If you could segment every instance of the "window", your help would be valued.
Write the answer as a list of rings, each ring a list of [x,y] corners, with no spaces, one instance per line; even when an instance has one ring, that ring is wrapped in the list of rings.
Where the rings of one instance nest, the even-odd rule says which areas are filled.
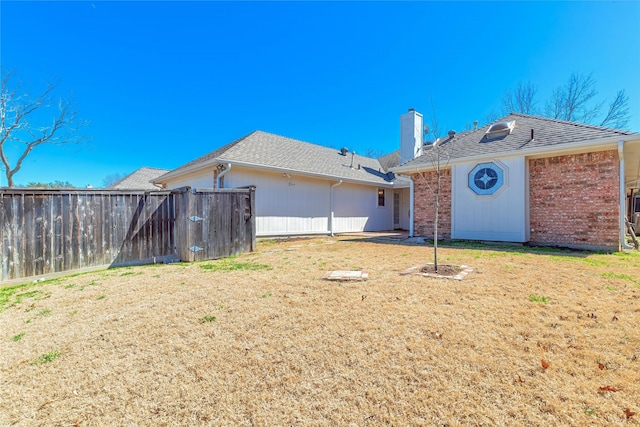
[[[469,174],[468,177],[468,187],[478,195],[492,195],[501,188],[504,182],[504,171],[501,167],[494,163],[483,163],[475,166]]]
[[[384,207],[385,205],[385,189],[383,188],[378,188],[377,196],[377,206],[380,207]]]

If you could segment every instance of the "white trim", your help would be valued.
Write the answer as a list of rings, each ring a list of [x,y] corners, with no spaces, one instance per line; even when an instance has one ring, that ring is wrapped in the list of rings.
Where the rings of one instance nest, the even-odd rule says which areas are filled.
[[[628,245],[626,242],[626,225],[625,221],[626,215],[626,196],[625,173],[624,148],[624,141],[619,139],[618,144],[619,166],[619,205],[620,247],[624,249],[633,249],[633,246]]]
[[[231,170],[232,166],[230,163],[227,163],[224,170],[218,173],[217,177],[216,178],[216,187],[217,189],[221,189],[221,183],[224,182],[220,179],[222,178]]]
[[[414,237],[414,184],[413,179],[407,176],[400,175],[396,175],[396,180],[402,182],[409,184],[409,196],[410,194],[409,203],[409,233],[408,237]],[[403,186],[398,188],[404,188]]]
[[[344,181],[340,180],[338,182],[331,185],[330,188],[330,209],[329,226],[329,230],[330,236],[334,237],[334,189],[342,184],[343,182]]]

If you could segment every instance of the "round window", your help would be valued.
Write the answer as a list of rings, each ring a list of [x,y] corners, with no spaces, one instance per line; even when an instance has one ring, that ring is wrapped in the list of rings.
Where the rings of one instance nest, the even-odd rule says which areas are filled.
[[[494,163],[484,163],[482,164],[478,164],[469,174],[469,188],[479,195],[490,195],[495,193],[502,186],[504,181],[503,177],[504,173],[503,169]]]

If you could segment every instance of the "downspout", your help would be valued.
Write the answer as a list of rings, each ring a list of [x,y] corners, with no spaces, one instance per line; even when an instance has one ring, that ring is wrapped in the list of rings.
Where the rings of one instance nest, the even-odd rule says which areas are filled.
[[[230,163],[228,163],[225,165],[225,169],[218,174],[216,180],[216,189],[220,189],[221,187],[220,188],[221,179],[231,168],[232,167]]]
[[[344,181],[340,180],[336,183],[331,185],[330,190],[330,207],[329,228],[330,236],[333,237],[334,235],[334,219],[333,198],[333,191],[336,187],[341,185]]]
[[[624,249],[633,249],[633,246],[626,244],[626,226],[625,221],[626,215],[625,202],[626,198],[625,177],[624,152],[624,141],[620,140],[618,143],[618,152],[620,165],[619,168],[619,190],[620,234],[620,246]]]
[[[398,180],[409,184],[410,193],[409,206],[410,209],[409,214],[409,237],[414,237],[414,182],[410,177],[406,176],[396,175],[396,180]]]

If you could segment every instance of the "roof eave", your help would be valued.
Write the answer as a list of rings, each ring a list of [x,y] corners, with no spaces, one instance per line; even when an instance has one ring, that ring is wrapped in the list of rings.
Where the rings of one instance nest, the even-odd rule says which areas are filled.
[[[176,169],[165,174],[149,182],[156,184],[160,184],[164,183],[169,179],[177,178],[204,169],[208,166],[222,162],[225,162],[215,158],[211,158],[199,163],[182,168]]]
[[[263,170],[287,173],[330,180],[341,180],[344,182],[349,182],[379,186],[386,186],[393,187],[393,181],[382,181],[351,178],[335,175],[323,174],[288,168],[273,166],[257,164],[249,162],[236,161],[219,159],[220,162],[229,163],[235,165]]]
[[[533,148],[527,148],[515,150],[464,157],[458,157],[449,161],[448,165],[465,163],[492,158],[512,157],[516,156],[537,157],[545,157],[550,154],[553,155],[564,155],[579,152],[583,152],[587,149],[591,149],[602,150],[610,148],[615,148],[618,141],[631,141],[640,140],[640,133],[632,134],[578,142]],[[410,173],[434,169],[435,165],[428,163],[394,167],[389,169],[390,172],[399,173]]]
[[[369,185],[393,187],[393,181],[374,180],[358,179],[347,177],[309,172],[307,171],[259,164],[234,160],[230,160],[222,158],[213,158],[180,170],[171,171],[151,182],[156,183],[166,183],[168,180],[178,178],[205,169],[209,166],[219,163],[227,163],[234,165],[263,170],[287,173],[330,180],[341,180],[344,182],[349,182]]]

